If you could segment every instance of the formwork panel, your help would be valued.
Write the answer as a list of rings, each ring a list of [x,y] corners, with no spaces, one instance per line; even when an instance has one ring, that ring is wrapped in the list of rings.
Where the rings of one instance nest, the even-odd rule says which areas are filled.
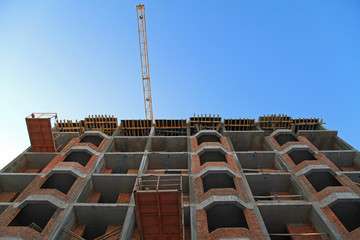
[[[135,199],[137,220],[142,239],[184,239],[184,225],[182,209],[182,197],[181,176],[146,176],[137,180],[134,191]],[[178,183],[173,183],[175,178]],[[170,187],[166,191],[166,186]],[[164,190],[160,190],[159,191],[160,186]]]
[[[51,126],[51,122],[50,118],[26,118],[26,121],[30,140],[33,152],[55,152],[55,148],[53,138]]]

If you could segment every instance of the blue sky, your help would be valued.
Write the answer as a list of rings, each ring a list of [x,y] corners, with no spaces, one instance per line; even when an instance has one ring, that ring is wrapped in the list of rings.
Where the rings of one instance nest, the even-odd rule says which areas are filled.
[[[339,136],[356,148],[360,149],[358,134],[360,74],[360,0],[337,1],[327,0],[312,1],[179,1],[153,0],[140,2],[145,3],[149,51],[150,69],[153,104],[155,118],[188,118],[194,114],[218,114],[225,118],[247,117],[256,119],[262,114],[284,113],[294,117],[317,117],[325,119],[327,129],[339,130]],[[122,119],[135,119],[144,118],[144,113],[136,15],[136,1],[36,1],[0,0],[0,110],[1,150],[0,168],[30,146],[24,118],[32,112],[57,112],[60,119],[81,119],[90,114],[110,114]]]

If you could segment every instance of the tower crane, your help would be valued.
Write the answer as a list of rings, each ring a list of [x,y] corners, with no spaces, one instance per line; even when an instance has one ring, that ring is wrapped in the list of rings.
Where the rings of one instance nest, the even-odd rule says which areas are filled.
[[[153,111],[152,107],[151,88],[150,84],[149,61],[148,56],[147,37],[146,33],[145,10],[145,6],[140,4],[136,6],[137,12],[138,33],[139,37],[140,54],[141,64],[142,75],[143,89],[145,109],[145,113],[146,119],[150,119],[153,124]]]

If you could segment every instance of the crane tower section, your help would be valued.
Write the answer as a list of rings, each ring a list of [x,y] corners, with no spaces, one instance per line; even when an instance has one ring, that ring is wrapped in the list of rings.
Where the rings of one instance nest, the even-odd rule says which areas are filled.
[[[145,10],[145,6],[140,4],[136,6],[137,12],[138,31],[139,39],[140,53],[141,65],[142,75],[143,89],[145,109],[145,113],[146,119],[151,119],[152,124],[153,122],[153,112],[152,108],[151,87],[150,83],[149,62],[148,55],[147,38],[146,31]]]

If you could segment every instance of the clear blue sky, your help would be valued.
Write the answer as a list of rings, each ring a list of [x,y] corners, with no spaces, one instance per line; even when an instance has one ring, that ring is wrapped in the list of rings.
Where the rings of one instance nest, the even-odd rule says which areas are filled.
[[[223,117],[236,118],[242,117],[257,118],[264,114],[283,113],[295,117],[317,117],[325,119],[327,129],[339,130],[339,136],[356,148],[360,149],[358,120],[360,116],[360,1],[356,0],[243,1],[183,1],[153,0],[145,2],[148,38],[152,95],[155,118],[188,118],[194,114],[219,114]],[[24,118],[32,112],[57,112],[60,119],[81,119],[90,114],[112,114],[121,119],[135,119],[144,118],[144,114],[136,14],[136,1],[48,1],[2,0],[0,4],[0,62],[1,150],[0,168],[29,146],[29,142]]]

